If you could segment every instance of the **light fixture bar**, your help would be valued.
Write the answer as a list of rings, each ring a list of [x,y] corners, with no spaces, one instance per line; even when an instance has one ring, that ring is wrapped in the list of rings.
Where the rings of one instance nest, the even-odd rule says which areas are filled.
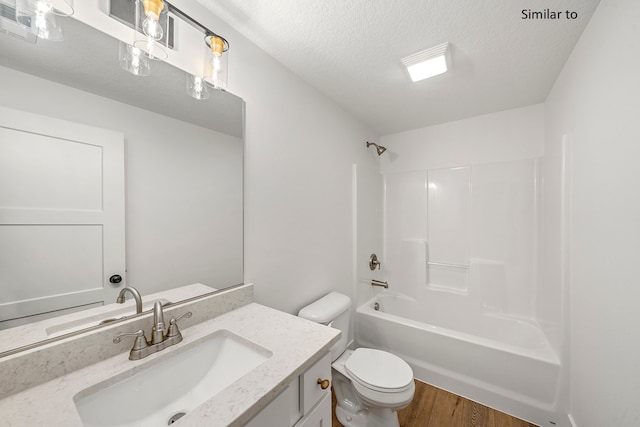
[[[135,1],[131,0],[110,0],[110,16],[131,28],[135,28],[135,23],[133,22]],[[170,14],[186,22],[194,28],[202,32],[206,37],[211,36],[221,37],[225,43],[225,53],[229,48],[229,44],[227,40],[212,31],[198,21],[169,2],[164,0],[165,7],[167,7]],[[168,26],[167,43],[169,47],[173,49],[174,45],[174,26],[173,17],[169,15]]]
[[[415,82],[441,74],[447,71],[450,66],[450,54],[449,43],[447,42],[406,57],[400,60],[405,66],[413,82]]]

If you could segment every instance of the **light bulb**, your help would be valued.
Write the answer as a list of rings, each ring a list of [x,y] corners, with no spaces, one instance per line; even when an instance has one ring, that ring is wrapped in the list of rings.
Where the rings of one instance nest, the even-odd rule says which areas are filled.
[[[139,74],[140,72],[141,62],[141,58],[140,57],[141,53],[140,49],[136,48],[133,48],[131,54],[131,65],[134,74]]]
[[[211,79],[217,87],[219,78],[218,75],[222,67],[221,64],[220,57],[214,54],[211,61],[212,67],[212,72]]]
[[[201,94],[204,88],[202,79],[198,77],[199,78],[194,79],[194,88],[196,93]]]
[[[39,1],[36,5],[36,12],[40,14],[41,13],[43,14],[48,12],[51,11],[52,7],[51,5],[43,1]]]
[[[224,89],[227,85],[227,56],[224,56],[225,48],[228,48],[228,43],[221,37],[214,34],[206,37],[206,42],[208,46],[209,56],[204,68],[205,81],[217,89]]]
[[[209,98],[209,93],[206,85],[202,77],[197,76],[188,74],[186,81],[186,85],[187,93],[194,98],[199,100],[203,100]]]
[[[50,36],[47,19],[47,14],[51,12],[51,6],[43,1],[39,1],[36,6],[34,25],[36,29],[36,35],[41,38],[45,39],[49,39]]]
[[[44,13],[42,13],[39,9],[36,13],[35,20],[34,19],[35,28],[37,29],[37,33],[39,37],[47,38],[46,33],[47,33],[46,24],[46,19]]]
[[[144,34],[153,39],[154,40],[161,40],[163,36],[163,30],[158,20],[158,16],[148,12],[144,14],[146,17],[143,22],[142,27]]]
[[[202,99],[204,94],[205,88],[202,79],[198,78],[194,80],[194,89],[195,97],[198,99]]]
[[[121,68],[137,76],[146,76],[150,75],[150,69],[149,58],[142,50],[138,48],[123,42],[119,42],[119,61]]]

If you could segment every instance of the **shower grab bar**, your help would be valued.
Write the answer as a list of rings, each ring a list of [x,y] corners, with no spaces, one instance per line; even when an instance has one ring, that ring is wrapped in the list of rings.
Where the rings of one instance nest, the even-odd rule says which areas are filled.
[[[456,268],[463,269],[468,269],[471,268],[467,265],[456,264],[444,263],[427,261],[427,265],[442,267]]]
[[[370,281],[372,286],[377,286],[385,288],[389,288],[389,286],[387,282],[385,281],[379,281],[374,279]]]

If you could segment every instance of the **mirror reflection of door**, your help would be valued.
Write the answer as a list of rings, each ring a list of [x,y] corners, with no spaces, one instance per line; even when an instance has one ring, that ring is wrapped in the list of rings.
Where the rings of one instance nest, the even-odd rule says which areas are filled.
[[[91,307],[114,302],[119,291],[125,284],[124,161],[124,138],[121,133],[0,107],[0,329],[6,328]],[[108,279],[117,274],[124,279],[115,285]]]

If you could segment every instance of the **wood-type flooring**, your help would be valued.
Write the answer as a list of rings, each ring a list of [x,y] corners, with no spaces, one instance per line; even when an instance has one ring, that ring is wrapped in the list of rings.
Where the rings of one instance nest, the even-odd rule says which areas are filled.
[[[537,427],[537,426],[441,389],[416,380],[416,389],[414,399],[409,406],[398,413],[400,427]],[[342,427],[335,415],[335,407],[336,403],[334,394],[333,399],[333,410],[332,427]]]

